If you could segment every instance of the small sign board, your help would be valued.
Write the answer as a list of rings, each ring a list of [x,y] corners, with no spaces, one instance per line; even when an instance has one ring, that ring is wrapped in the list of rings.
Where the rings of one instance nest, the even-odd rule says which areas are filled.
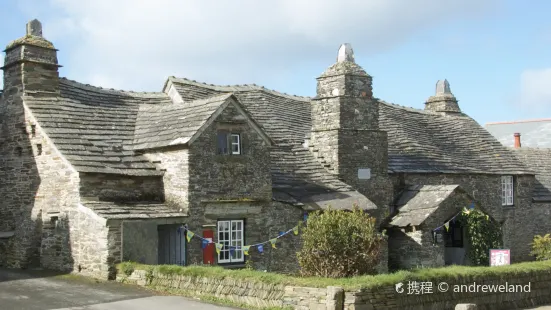
[[[490,252],[490,266],[497,266],[510,265],[510,249],[491,249]]]
[[[368,168],[362,168],[358,169],[358,178],[361,179],[370,179],[371,177],[371,170]]]

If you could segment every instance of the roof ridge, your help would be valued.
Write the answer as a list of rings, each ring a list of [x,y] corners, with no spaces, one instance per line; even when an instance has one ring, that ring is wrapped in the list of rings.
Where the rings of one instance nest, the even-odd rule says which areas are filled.
[[[378,102],[386,105],[403,109],[410,112],[416,112],[421,114],[440,115],[430,111],[426,111],[426,110],[409,107],[393,103],[385,101],[379,98],[374,97],[374,100]]]
[[[169,79],[177,83],[191,84],[192,85],[203,87],[219,91],[230,92],[238,92],[257,91],[261,91],[275,95],[301,101],[311,101],[312,97],[305,96],[301,96],[289,94],[266,88],[266,87],[254,84],[248,84],[222,85],[208,84],[203,82],[199,82],[195,80],[191,80],[186,78],[179,78],[174,76],[170,76]]]
[[[141,92],[122,90],[110,88],[106,88],[83,83],[63,77],[60,77],[59,79],[61,83],[64,83],[71,86],[89,90],[94,91],[98,91],[110,93],[114,94],[131,96],[136,95],[156,95],[164,97],[168,96],[163,92]]]
[[[523,123],[536,122],[540,122],[551,121],[551,118],[543,118],[539,119],[525,120],[512,121],[494,122],[490,122],[485,124],[485,126],[492,125],[511,124]]]

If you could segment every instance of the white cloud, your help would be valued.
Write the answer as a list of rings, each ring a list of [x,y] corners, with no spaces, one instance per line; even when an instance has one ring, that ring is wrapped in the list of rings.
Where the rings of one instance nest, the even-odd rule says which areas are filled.
[[[544,68],[546,69],[526,70],[521,74],[521,91],[520,102],[522,107],[531,110],[549,110],[551,107],[551,68]]]
[[[306,62],[324,61],[330,66],[340,43],[350,42],[357,53],[368,55],[382,52],[396,46],[418,32],[430,27],[437,27],[447,21],[482,16],[499,6],[500,1],[382,0],[283,0],[274,1],[240,0],[195,1],[187,0],[97,0],[93,1],[52,0],[42,7],[45,37],[53,41],[60,50],[64,74],[72,79],[107,87],[143,90],[158,90],[167,76],[173,75],[221,84],[240,83],[267,83],[291,77]],[[24,0],[27,6],[31,2],[41,1]]]

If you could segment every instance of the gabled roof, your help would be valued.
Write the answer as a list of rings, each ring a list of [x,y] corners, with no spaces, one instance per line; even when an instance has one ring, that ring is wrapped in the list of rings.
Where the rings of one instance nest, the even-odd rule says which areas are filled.
[[[535,176],[536,182],[534,187],[533,198],[532,198],[534,202],[551,202],[551,149],[528,148],[522,147],[520,148],[513,149],[514,154],[521,160],[531,169],[537,172]]]
[[[404,107],[380,101],[379,106],[380,120],[380,129],[388,132],[389,158],[389,173],[470,173],[493,174],[533,174],[533,172],[524,166],[516,157],[473,119],[462,113],[454,115],[446,115],[433,112]]]
[[[522,147],[539,148],[551,148],[551,119],[536,119],[534,120],[529,120],[506,122],[498,122],[485,124],[485,127],[499,142],[508,147],[514,147],[514,133],[521,133],[521,143]]]
[[[35,98],[31,97],[24,98],[24,102],[31,110],[39,125],[52,140],[58,149],[74,167],[78,172],[87,172],[143,176],[154,175],[162,175],[162,171],[157,171],[155,166],[143,156],[135,154],[133,150],[134,128],[140,104],[159,105],[172,103],[170,99],[165,93],[142,93],[130,92],[94,87],[65,79],[60,79],[60,97]]]
[[[392,217],[389,226],[401,227],[414,226],[419,226],[432,214],[436,211],[442,202],[449,197],[459,189],[459,185],[414,185],[406,188],[400,195],[395,205],[398,209],[398,213]]]
[[[271,140],[241,107],[236,98],[230,93],[225,93],[206,98],[183,103],[174,103],[163,105],[141,104],[137,118],[134,139],[134,150],[147,149],[170,146],[191,144],[195,139],[229,104],[233,104],[244,117],[268,144],[272,144]]]
[[[309,150],[303,145],[305,137],[309,134],[311,125],[310,106],[310,98],[293,96],[266,89],[262,87],[254,85],[222,86],[210,85],[185,79],[181,79],[170,77],[170,82],[178,91],[184,101],[206,98],[227,92],[232,92],[252,116],[275,142],[271,149],[271,165],[274,199],[294,204],[305,204],[315,208],[325,208],[329,203],[334,208],[344,209],[351,208],[355,202],[365,209],[377,208],[373,203],[349,186],[327,171]]]

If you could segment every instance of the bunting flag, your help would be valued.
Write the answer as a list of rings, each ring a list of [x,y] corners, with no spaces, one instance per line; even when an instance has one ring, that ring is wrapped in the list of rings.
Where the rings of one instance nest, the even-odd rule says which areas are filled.
[[[486,214],[486,220],[489,220],[489,215]]]
[[[216,243],[215,245],[216,247],[216,251],[218,255],[222,249],[224,245],[219,243]]]
[[[259,253],[263,253],[263,249],[264,250],[262,243],[261,245],[259,245],[258,244],[257,249]]]
[[[231,245],[229,249],[230,255],[231,256],[233,256],[234,252],[235,254],[236,247],[232,246]]]
[[[299,227],[297,226],[296,225],[293,229],[294,234],[297,235],[298,235],[299,231]]]
[[[475,206],[474,202],[472,202],[469,207],[470,210],[474,210]]]
[[[279,232],[279,237],[280,237],[286,234],[285,232]]]
[[[276,249],[276,246],[277,238],[272,238],[274,239],[270,239],[270,242],[272,246],[272,248]]]
[[[449,222],[447,222],[444,224],[446,231],[449,231]]]
[[[192,241],[191,240],[195,234],[192,232],[188,230],[186,232],[186,237],[188,242]]]
[[[209,240],[203,239],[202,242],[202,249],[204,249],[208,246],[209,242]]]
[[[244,255],[249,255],[249,252],[250,246],[243,246],[243,249]]]

